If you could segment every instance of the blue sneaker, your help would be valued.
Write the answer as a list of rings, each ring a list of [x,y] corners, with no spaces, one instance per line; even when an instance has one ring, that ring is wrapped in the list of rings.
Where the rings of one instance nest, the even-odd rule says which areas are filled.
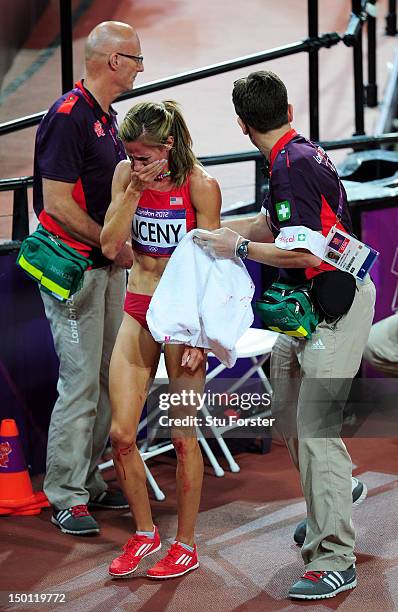
[[[81,504],[65,509],[54,509],[51,518],[51,522],[59,528],[60,528],[63,533],[74,535],[89,535],[99,533],[100,529],[98,524],[92,515],[88,512],[87,505]]]
[[[330,598],[344,591],[355,588],[357,585],[355,565],[343,571],[307,571],[298,582],[293,585],[289,592],[289,597],[293,599],[301,599],[310,600]]]

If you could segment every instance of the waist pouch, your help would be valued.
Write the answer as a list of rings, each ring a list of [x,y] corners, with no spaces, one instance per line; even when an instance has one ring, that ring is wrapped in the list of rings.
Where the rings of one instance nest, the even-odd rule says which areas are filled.
[[[63,303],[82,287],[85,270],[93,263],[82,255],[56,238],[40,225],[37,230],[23,241],[16,262],[30,277],[38,281],[41,290],[51,295]]]
[[[311,294],[315,304],[327,320],[333,320],[342,316],[348,312],[354,300],[356,289],[356,279],[352,274],[339,270],[324,272],[314,277],[312,284]]]
[[[273,331],[280,332],[294,337],[310,339],[310,338],[321,318],[320,314],[314,305],[311,298],[310,291],[311,283],[295,285],[276,282],[265,292],[262,298],[256,301],[255,308],[261,317],[267,328]]]

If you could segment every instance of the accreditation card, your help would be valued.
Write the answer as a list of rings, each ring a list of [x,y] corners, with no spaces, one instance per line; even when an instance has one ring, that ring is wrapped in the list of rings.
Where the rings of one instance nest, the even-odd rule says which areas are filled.
[[[353,275],[362,281],[375,262],[380,253],[360,241],[333,226],[326,238],[326,246],[323,260],[337,268]]]

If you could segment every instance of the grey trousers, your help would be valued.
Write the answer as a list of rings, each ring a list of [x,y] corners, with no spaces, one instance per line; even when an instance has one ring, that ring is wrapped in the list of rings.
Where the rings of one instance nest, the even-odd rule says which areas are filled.
[[[108,387],[108,375],[110,359],[118,330],[122,319],[126,281],[125,270],[114,265],[108,267],[86,271],[82,289],[66,302],[61,303],[45,293],[41,293],[47,317],[51,327],[55,347],[60,363],[57,389],[59,396],[53,409],[49,430],[47,453],[47,466],[44,484],[44,490],[50,502],[59,510],[80,504],[84,504],[108,488],[97,467],[98,460],[103,452],[110,432],[111,414]]]
[[[307,507],[307,534],[302,550],[302,556],[307,570],[345,570],[355,562],[354,548],[355,534],[351,519],[352,498],[351,489],[352,466],[350,457],[340,435],[343,417],[343,410],[351,385],[352,379],[358,371],[371,326],[374,312],[375,289],[371,279],[359,284],[353,303],[347,314],[334,324],[320,323],[310,340],[297,339],[282,335],[278,338],[271,355],[271,383],[274,389],[273,408],[277,431],[281,433],[288,447],[292,460],[300,472],[302,488]]]
[[[391,377],[398,377],[398,313],[395,314],[374,324],[371,329],[367,345],[364,354],[364,358],[374,367],[386,373]]]

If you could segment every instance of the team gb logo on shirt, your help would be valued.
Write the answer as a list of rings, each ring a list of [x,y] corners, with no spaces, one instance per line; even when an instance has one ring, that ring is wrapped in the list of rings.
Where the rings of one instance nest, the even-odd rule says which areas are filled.
[[[106,135],[102,126],[101,122],[98,119],[94,124],[94,130],[98,138],[99,138]]]

